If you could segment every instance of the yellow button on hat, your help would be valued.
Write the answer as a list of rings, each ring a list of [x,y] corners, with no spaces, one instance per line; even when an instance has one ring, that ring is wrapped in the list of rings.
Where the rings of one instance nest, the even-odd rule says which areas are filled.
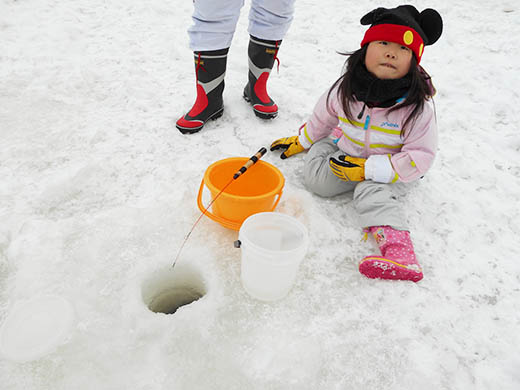
[[[408,30],[404,33],[403,38],[403,40],[406,45],[409,45],[413,43],[414,37],[412,31]]]

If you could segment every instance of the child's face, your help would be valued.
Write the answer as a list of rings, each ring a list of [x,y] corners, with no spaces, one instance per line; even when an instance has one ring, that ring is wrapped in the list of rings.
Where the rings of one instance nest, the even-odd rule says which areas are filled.
[[[410,49],[397,43],[384,41],[373,41],[368,44],[365,60],[365,63],[367,70],[380,79],[398,79],[404,77],[408,72],[410,68],[411,60],[413,54]]]

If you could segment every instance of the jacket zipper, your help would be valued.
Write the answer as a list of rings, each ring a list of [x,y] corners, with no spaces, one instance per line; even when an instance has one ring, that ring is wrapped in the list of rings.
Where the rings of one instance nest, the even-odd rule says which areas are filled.
[[[369,109],[369,111],[366,116],[364,125],[365,135],[365,156],[367,159],[369,155],[370,143],[370,133],[369,129],[370,119],[371,109]]]

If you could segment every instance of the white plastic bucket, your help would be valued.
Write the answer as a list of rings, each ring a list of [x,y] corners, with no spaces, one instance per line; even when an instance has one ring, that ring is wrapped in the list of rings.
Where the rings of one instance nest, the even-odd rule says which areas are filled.
[[[239,232],[239,245],[242,249],[241,260],[241,277],[242,285],[249,295],[259,300],[268,301],[278,300],[286,296],[293,285],[301,262],[305,256],[308,245],[308,233],[304,225],[295,218],[288,215],[275,212],[262,212],[250,216],[243,223]]]

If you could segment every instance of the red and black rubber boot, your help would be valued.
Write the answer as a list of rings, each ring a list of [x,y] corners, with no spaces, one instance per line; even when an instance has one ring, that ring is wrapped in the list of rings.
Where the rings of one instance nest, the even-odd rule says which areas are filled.
[[[222,96],[225,84],[224,81],[226,67],[228,48],[214,51],[194,52],[196,81],[197,97],[195,102],[191,110],[176,122],[176,127],[184,134],[188,134],[195,133],[201,130],[207,121],[216,119],[222,116],[223,112],[223,100]]]
[[[278,112],[278,107],[270,97],[267,92],[266,84],[274,64],[275,60],[279,62],[277,55],[281,41],[273,41],[260,39],[250,35],[248,51],[249,62],[248,83],[245,87],[243,95],[244,99],[252,105],[255,115],[263,119],[271,119],[277,116]]]

